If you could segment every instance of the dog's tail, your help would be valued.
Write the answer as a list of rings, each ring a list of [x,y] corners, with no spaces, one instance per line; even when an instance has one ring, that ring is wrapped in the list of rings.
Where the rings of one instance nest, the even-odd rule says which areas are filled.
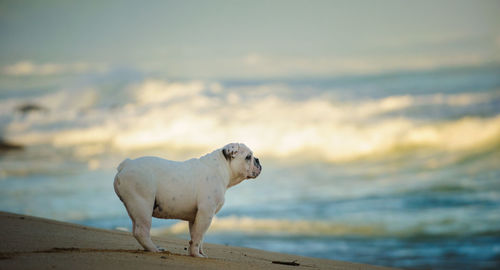
[[[117,168],[117,171],[120,172],[129,161],[132,161],[128,158],[126,159],[119,164]]]

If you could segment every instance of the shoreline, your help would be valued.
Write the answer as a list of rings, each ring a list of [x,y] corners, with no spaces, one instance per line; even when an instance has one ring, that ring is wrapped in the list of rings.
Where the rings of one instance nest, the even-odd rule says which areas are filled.
[[[187,251],[188,241],[174,237],[152,237],[157,244],[168,250],[160,253],[144,252],[130,232],[126,232],[88,227],[81,225],[0,211],[0,269],[66,269],[70,267],[74,269],[136,269],[146,267],[150,269],[299,269],[394,269],[385,267],[315,258],[266,251],[248,248],[219,245],[206,243],[203,247],[209,258],[195,258],[188,255]]]

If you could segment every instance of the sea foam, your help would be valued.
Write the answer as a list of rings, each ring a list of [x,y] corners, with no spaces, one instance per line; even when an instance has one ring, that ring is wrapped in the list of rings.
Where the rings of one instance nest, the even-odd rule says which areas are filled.
[[[74,149],[74,154],[86,157],[99,154],[99,147],[104,151],[135,151],[152,148],[160,148],[174,155],[184,149],[193,149],[201,154],[232,141],[245,142],[257,153],[263,156],[278,158],[301,156],[305,158],[326,161],[343,161],[386,153],[403,148],[424,147],[447,151],[459,151],[477,148],[497,142],[500,135],[500,115],[491,115],[486,117],[466,116],[428,120],[405,115],[400,112],[445,106],[456,107],[478,106],[500,96],[500,91],[474,93],[414,95],[397,95],[378,98],[342,101],[327,93],[300,98],[291,98],[287,96],[292,90],[286,85],[273,84],[256,87],[252,91],[224,88],[221,84],[197,81],[189,82],[172,82],[154,79],[147,79],[142,82],[131,84],[113,94],[122,96],[120,103],[110,106],[103,105],[99,89],[91,88],[74,91],[61,90],[35,98],[2,99],[0,114],[5,125],[4,136],[10,140],[27,145],[45,144]],[[40,104],[49,110],[25,114],[14,113],[15,107],[27,102]]]

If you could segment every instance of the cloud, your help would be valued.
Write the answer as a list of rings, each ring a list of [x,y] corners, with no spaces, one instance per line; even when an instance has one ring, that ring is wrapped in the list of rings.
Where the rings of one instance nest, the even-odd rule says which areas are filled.
[[[37,64],[30,61],[21,61],[14,64],[5,66],[3,67],[2,72],[7,75],[16,76],[24,76],[35,75],[42,76],[47,75],[70,74],[78,74],[88,72],[104,72],[108,69],[106,65],[102,64],[95,64],[80,62],[65,64],[51,63]]]
[[[244,57],[244,63],[250,66],[261,64],[265,61],[264,60],[263,56],[257,53],[250,53]]]
[[[367,56],[330,56],[310,57],[288,56],[281,56],[250,53],[242,57],[239,64],[240,68],[234,69],[241,73],[243,71],[243,76],[272,77],[315,76],[347,75],[352,74],[371,74],[397,71],[418,70],[425,70],[450,67],[475,66],[500,62],[500,57],[491,55],[487,53],[481,53],[447,52],[449,53],[429,54],[373,55]],[[241,76],[242,74],[230,74],[232,75]]]
[[[357,74],[367,74],[414,70],[427,70],[441,68],[475,66],[500,63],[500,36],[489,36],[478,34],[450,33],[441,34],[411,35],[394,38],[381,38],[374,40],[372,44],[363,51],[345,53],[341,52],[310,51],[303,53],[280,53],[248,51],[240,56],[239,63],[232,63],[240,68],[232,69],[251,77],[331,76]]]
[[[144,104],[161,103],[180,99],[199,94],[205,87],[204,83],[197,81],[186,83],[172,83],[160,80],[149,79],[144,82],[131,88],[133,92],[135,97],[139,103]],[[214,87],[218,87],[215,84]]]

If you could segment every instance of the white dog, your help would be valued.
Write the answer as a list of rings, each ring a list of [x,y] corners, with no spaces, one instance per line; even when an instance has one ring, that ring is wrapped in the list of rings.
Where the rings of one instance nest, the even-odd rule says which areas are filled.
[[[154,252],[161,251],[158,247],[154,245],[150,237],[150,232],[152,217],[170,219],[179,219],[188,221],[191,239],[189,250],[190,255],[197,257],[206,257],[202,249],[203,237],[209,226],[214,216],[223,206],[225,193],[228,188],[250,178],[255,178],[260,174],[262,167],[249,148],[243,144],[231,143],[198,159],[192,159],[182,162],[171,161],[156,157],[142,157],[134,160],[126,159],[118,167],[114,182],[115,192],[124,204],[133,223],[133,235],[145,249]]]

